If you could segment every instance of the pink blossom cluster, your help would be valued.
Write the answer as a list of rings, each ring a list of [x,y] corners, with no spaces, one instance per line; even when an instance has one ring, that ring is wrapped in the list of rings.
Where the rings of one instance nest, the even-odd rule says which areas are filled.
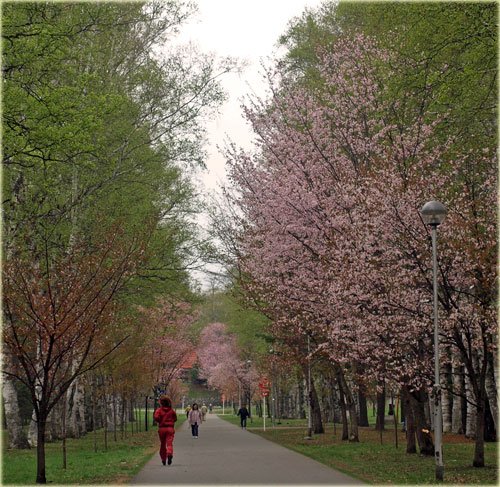
[[[197,353],[201,368],[201,376],[206,378],[209,386],[225,393],[227,397],[237,395],[243,388],[256,389],[259,376],[254,363],[242,358],[242,350],[238,347],[235,335],[230,333],[226,324],[215,322],[207,325],[201,333]]]
[[[405,103],[405,93],[395,100],[388,95],[384,81],[391,77],[391,55],[361,34],[354,38],[342,38],[331,48],[320,53],[322,86],[312,89],[278,72],[270,76],[272,97],[267,101],[253,100],[244,111],[258,138],[257,149],[253,155],[230,146],[225,153],[230,167],[230,180],[239,195],[231,200],[243,217],[240,264],[246,291],[265,303],[266,313],[273,317],[275,335],[292,346],[303,344],[306,332],[314,337],[317,350],[339,365],[358,364],[366,377],[382,379],[414,388],[429,387],[432,382],[432,269],[430,231],[419,214],[425,202],[438,199],[448,207],[448,217],[439,228],[440,325],[443,344],[458,348],[465,339],[475,354],[496,353],[496,154],[486,149],[457,154],[455,140],[440,141],[434,136],[437,125],[447,123]]]
[[[142,315],[142,337],[143,343],[141,348],[142,366],[144,372],[149,373],[150,380],[153,385],[161,384],[169,389],[178,387],[182,365],[186,359],[195,349],[190,336],[190,329],[195,318],[191,312],[191,306],[184,302],[173,302],[166,299],[158,300],[154,308],[138,308]]]

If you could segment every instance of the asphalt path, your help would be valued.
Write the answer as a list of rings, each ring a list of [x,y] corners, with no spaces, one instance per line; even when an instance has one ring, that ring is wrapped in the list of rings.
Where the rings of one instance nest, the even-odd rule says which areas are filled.
[[[362,482],[330,468],[305,456],[290,450],[221,419],[214,414],[207,414],[207,420],[199,427],[199,439],[192,438],[189,425],[185,422],[177,429],[174,441],[174,453],[172,465],[163,466],[157,452],[137,476],[132,479],[131,484],[150,485],[325,485],[361,485]]]

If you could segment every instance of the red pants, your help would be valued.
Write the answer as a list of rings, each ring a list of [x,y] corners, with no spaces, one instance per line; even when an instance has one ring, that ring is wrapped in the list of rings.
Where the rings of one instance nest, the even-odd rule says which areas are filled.
[[[166,461],[167,456],[173,456],[173,443],[175,432],[174,427],[160,427],[158,430],[158,434],[161,442],[160,447],[160,456],[162,461]]]

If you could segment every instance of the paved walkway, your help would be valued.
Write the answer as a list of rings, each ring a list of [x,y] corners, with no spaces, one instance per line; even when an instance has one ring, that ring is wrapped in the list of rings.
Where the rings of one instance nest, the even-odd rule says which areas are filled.
[[[223,484],[240,485],[361,485],[361,482],[304,456],[242,429],[219,418],[214,414],[207,414],[207,421],[200,426],[198,439],[192,438],[190,428],[186,421],[176,432],[172,466],[163,466],[158,454],[154,455],[139,474],[131,480],[132,484],[167,485],[219,485]]]

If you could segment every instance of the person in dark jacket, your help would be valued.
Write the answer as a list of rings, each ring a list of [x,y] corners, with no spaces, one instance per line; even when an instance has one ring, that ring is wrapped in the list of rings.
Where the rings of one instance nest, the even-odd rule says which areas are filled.
[[[237,414],[240,418],[241,427],[244,429],[246,429],[246,423],[247,417],[250,417],[250,414],[245,405],[242,405]]]
[[[158,432],[160,440],[160,449],[159,453],[164,466],[168,460],[168,465],[171,465],[173,457],[173,442],[175,433],[174,424],[177,420],[176,412],[172,409],[171,400],[166,396],[160,396],[160,406],[154,413],[154,419],[158,424]]]

